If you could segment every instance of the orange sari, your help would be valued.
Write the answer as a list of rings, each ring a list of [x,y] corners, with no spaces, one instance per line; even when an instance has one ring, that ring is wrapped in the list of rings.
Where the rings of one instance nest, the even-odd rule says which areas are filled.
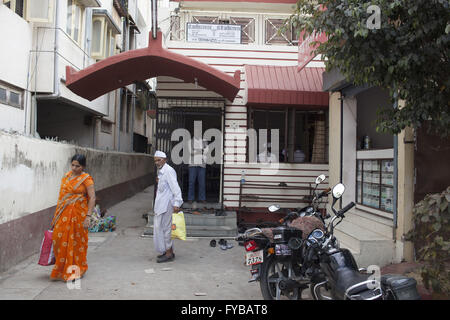
[[[55,265],[50,276],[51,279],[58,279],[66,281],[72,276],[72,279],[80,277],[86,272],[88,268],[86,259],[88,246],[88,230],[83,227],[83,222],[86,217],[88,209],[88,202],[87,187],[94,184],[92,177],[88,173],[83,173],[78,176],[73,176],[70,170],[62,179],[60,192],[55,214],[52,225],[56,222],[53,231],[53,248],[56,260]]]

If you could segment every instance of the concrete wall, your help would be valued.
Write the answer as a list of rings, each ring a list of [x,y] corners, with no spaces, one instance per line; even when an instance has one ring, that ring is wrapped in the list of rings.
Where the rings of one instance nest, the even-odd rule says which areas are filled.
[[[396,234],[396,258],[399,262],[403,259],[407,261],[414,261],[414,250],[412,242],[405,242],[402,237],[413,228],[412,213],[414,202],[414,144],[403,143],[406,141],[414,140],[414,131],[410,128],[405,128],[398,136],[398,211],[398,216]],[[404,103],[400,102],[400,107]]]
[[[356,136],[357,114],[357,102],[356,98],[345,98],[343,105],[343,172],[342,183],[347,187],[342,198],[342,203],[344,206],[352,201],[355,201],[356,162]]]
[[[102,203],[106,208],[126,198],[141,190],[153,182],[153,157],[143,154],[131,154],[116,152],[107,152],[70,145],[9,134],[0,132],[0,199],[0,271],[4,270],[17,263],[28,256],[38,251],[44,230],[48,228],[55,209],[61,181],[63,174],[70,170],[70,158],[77,153],[84,153],[87,157],[87,166],[86,170],[94,179],[96,192],[102,199]]]

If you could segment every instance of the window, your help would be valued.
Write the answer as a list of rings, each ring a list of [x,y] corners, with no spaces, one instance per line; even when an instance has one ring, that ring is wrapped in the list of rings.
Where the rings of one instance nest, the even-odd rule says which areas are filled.
[[[393,159],[370,159],[368,160],[357,160],[357,173],[356,196],[357,203],[377,209],[393,213]]]
[[[240,17],[220,18],[216,16],[196,16],[192,17],[192,23],[205,24],[222,24],[241,25],[241,44],[256,43],[255,28],[255,19],[248,17]],[[174,40],[180,39],[180,37],[176,35],[179,33],[180,25],[179,18],[175,15],[172,26],[172,38],[176,38]]]
[[[26,17],[28,21],[39,22],[47,22],[49,23],[53,21],[53,4],[55,0],[28,0],[26,3]]]
[[[327,123],[327,113],[323,111],[309,111],[299,110],[291,107],[277,110],[267,109],[249,108],[249,128],[255,129],[258,137],[256,149],[259,156],[264,148],[263,143],[260,143],[260,129],[267,129],[267,140],[268,146],[276,148],[274,143],[278,143],[278,156],[279,162],[298,163],[328,163],[328,153],[327,134],[328,130]],[[274,129],[278,129],[279,141],[272,141],[272,133]]]
[[[280,44],[297,45],[298,43],[296,32],[293,32],[292,27],[289,26],[285,32],[279,34],[279,30],[284,26],[285,26],[286,22],[284,19],[265,19],[265,44]]]
[[[92,46],[92,55],[95,56],[101,56],[102,33],[104,19],[94,19],[93,22]]]
[[[104,120],[101,120],[101,132],[107,133],[110,134],[112,133],[112,123]]]
[[[72,39],[78,43],[82,42],[81,41],[81,36],[82,14],[82,6],[78,4],[76,0],[68,0],[67,5],[67,25],[66,30]]]
[[[105,16],[94,16],[93,20],[92,37],[92,41],[91,54],[93,58],[98,59],[103,59],[114,55],[115,51],[115,47],[116,43],[115,38],[118,32],[110,23]]]
[[[22,91],[19,90],[3,84],[0,84],[0,103],[3,104],[15,107],[21,109],[22,109]]]
[[[53,16],[53,6],[54,0],[32,0],[27,1],[23,0],[2,0],[3,4],[10,9],[20,16],[24,18],[28,21],[37,22],[52,22]]]
[[[170,40],[182,40],[183,35],[184,35],[181,29],[180,18],[180,16],[176,15],[172,15],[170,18]]]
[[[3,4],[20,16],[23,17],[24,17],[24,0],[3,0]]]
[[[235,24],[240,25],[242,26],[241,43],[246,44],[255,42],[255,19],[253,18],[241,18],[231,17],[230,20],[230,24]]]
[[[219,18],[216,16],[195,16],[194,15],[192,23],[198,23],[202,24],[204,23],[215,24],[219,24]]]

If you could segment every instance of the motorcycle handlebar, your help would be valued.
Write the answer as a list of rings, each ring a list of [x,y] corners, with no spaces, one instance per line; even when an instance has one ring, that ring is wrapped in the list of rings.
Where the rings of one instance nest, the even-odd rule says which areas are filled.
[[[279,222],[280,223],[282,224],[283,223],[287,220],[289,220],[291,218],[296,216],[297,214],[298,213],[291,211],[293,212],[289,212],[288,215],[283,218],[280,219]]]
[[[328,188],[319,194],[319,198],[320,198],[327,195],[331,190],[331,188]]]
[[[339,215],[342,216],[343,216],[343,214],[355,206],[355,204],[356,203],[352,202],[350,203],[345,207],[341,210],[339,211]]]

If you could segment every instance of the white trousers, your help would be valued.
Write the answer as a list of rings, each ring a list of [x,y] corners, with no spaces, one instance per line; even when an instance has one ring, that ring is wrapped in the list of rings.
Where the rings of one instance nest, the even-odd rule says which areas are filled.
[[[173,240],[171,239],[172,223],[173,206],[170,205],[165,213],[154,216],[154,221],[153,225],[154,229],[153,231],[154,237],[154,246],[156,251],[161,254],[165,253],[169,249],[173,247]]]

